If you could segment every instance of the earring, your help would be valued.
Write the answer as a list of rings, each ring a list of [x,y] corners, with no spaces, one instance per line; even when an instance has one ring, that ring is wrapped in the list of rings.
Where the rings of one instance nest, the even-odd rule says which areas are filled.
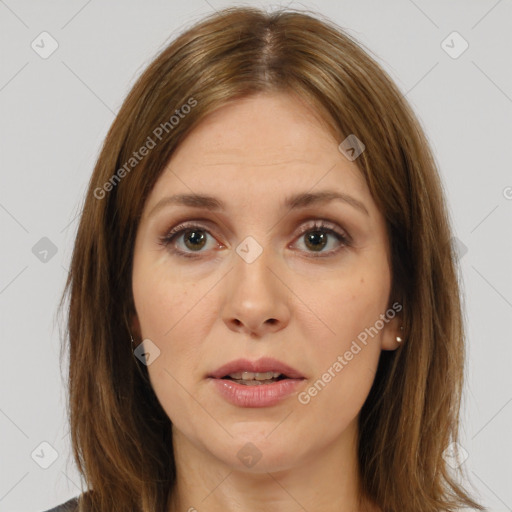
[[[402,339],[399,335],[398,337],[397,335],[396,340],[398,343],[402,342]],[[401,325],[400,330],[403,331],[403,326],[402,327]]]

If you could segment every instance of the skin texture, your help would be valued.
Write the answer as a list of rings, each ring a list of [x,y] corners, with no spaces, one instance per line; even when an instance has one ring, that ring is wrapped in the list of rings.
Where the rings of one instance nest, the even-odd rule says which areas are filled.
[[[255,360],[268,355],[289,364],[306,377],[298,391],[306,390],[342,356],[361,332],[373,325],[389,308],[391,273],[386,225],[357,166],[338,150],[339,143],[306,105],[294,96],[275,92],[234,101],[206,117],[180,145],[147,200],[137,234],[133,270],[133,292],[137,315],[133,319],[134,334],[155,344],[161,352],[148,367],[151,382],[160,403],[172,421],[178,479],[171,510],[225,511],[332,511],[379,510],[356,506],[357,470],[357,417],[372,385],[381,350],[396,350],[400,323],[399,315],[388,321],[321,391],[306,404],[300,403],[296,393],[273,407],[245,408],[232,405],[219,395],[206,375],[238,357]],[[363,203],[369,215],[337,200],[295,211],[286,210],[281,205],[288,195],[328,189],[351,195]],[[216,196],[227,204],[227,210],[214,212],[189,206],[167,205],[148,215],[162,198],[174,194],[191,192]],[[174,227],[197,219],[207,240],[195,250],[194,238],[182,233],[167,247],[158,242]],[[329,221],[328,225],[351,238],[348,247],[324,230],[326,242],[308,244],[307,232],[315,219]],[[264,251],[250,264],[238,255],[235,248],[248,236],[252,236]],[[261,459],[249,469],[236,455],[250,441],[261,454]],[[188,258],[171,253],[171,246],[200,257]],[[337,253],[318,258],[314,256],[339,249]]]

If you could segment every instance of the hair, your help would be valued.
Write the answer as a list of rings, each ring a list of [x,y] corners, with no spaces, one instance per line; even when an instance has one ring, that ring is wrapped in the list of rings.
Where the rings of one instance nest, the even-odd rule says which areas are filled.
[[[176,478],[171,423],[151,387],[146,366],[134,359],[129,320],[135,311],[132,290],[132,266],[135,236],[146,199],[180,142],[205,116],[229,102],[261,93],[290,93],[308,104],[340,143],[352,133],[366,146],[355,162],[386,222],[391,251],[392,283],[389,301],[402,303],[404,343],[395,351],[382,351],[375,380],[359,416],[358,464],[361,484],[359,492],[387,512],[410,510],[418,512],[452,511],[464,506],[486,510],[473,500],[444,461],[443,450],[457,441],[465,362],[465,338],[457,262],[442,185],[426,135],[406,99],[369,51],[333,22],[318,15],[286,9],[268,12],[252,7],[231,7],[203,18],[176,37],[145,69],[127,96],[109,130],[96,163],[82,207],[69,273],[59,308],[68,297],[65,347],[69,349],[68,412],[73,457],[89,490],[79,497],[79,511],[95,512],[168,510]],[[147,149],[143,158],[134,156],[144,145]]]

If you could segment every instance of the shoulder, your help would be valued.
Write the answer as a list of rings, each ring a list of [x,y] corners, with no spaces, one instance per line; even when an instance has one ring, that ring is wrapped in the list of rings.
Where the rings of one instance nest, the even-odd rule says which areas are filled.
[[[75,497],[53,508],[46,511],[44,512],[74,512],[77,510],[78,502],[78,497]]]

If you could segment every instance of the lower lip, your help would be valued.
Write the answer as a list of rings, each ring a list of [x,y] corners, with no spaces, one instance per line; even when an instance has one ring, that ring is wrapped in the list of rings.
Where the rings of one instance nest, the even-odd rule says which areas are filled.
[[[298,387],[302,384],[305,379],[284,379],[270,384],[252,385],[247,385],[239,384],[231,380],[223,379],[211,378],[217,390],[226,400],[234,405],[241,407],[269,407],[277,404],[287,397],[295,393]]]

